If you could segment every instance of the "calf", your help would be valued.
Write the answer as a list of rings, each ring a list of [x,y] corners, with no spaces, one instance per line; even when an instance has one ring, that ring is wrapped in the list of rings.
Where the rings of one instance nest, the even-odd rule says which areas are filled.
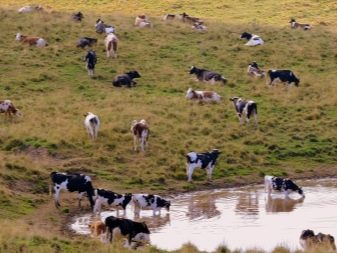
[[[183,22],[186,22],[191,24],[198,23],[203,24],[203,21],[196,17],[189,16],[188,14],[184,12],[185,13],[183,13],[179,15]]]
[[[98,236],[104,233],[105,233],[106,227],[105,228],[105,223],[100,220],[96,220],[92,222],[88,225],[91,233],[94,236]]]
[[[97,39],[95,38],[85,37],[83,37],[79,39],[76,45],[76,47],[84,49],[86,46],[91,47],[97,43]]]
[[[194,66],[192,66],[189,73],[191,74],[195,74],[198,81],[211,82],[211,84],[214,84],[216,82],[222,82],[224,85],[227,81],[227,79],[223,76],[222,75],[212,71],[210,71],[203,69],[198,68]]]
[[[323,248],[327,250],[327,252],[336,252],[336,248],[335,241],[334,237],[329,234],[317,233],[319,234],[315,235],[313,230],[306,229],[308,230],[303,230],[300,237],[300,244],[303,248],[305,251],[314,249],[318,249],[317,248],[322,250]]]
[[[10,100],[2,100],[4,101],[0,101],[0,113],[2,113],[6,114],[4,115],[9,117],[13,115],[17,116],[21,116],[21,113],[14,105]]]
[[[124,211],[124,215],[125,214],[126,208],[127,206],[130,202],[132,198],[132,194],[128,193],[124,195],[118,194],[111,191],[106,190],[102,189],[96,189],[95,191],[95,195],[96,201],[95,199],[94,213],[100,213],[101,211],[101,206],[102,204],[106,204],[110,206],[113,206],[117,208],[117,214],[120,206]]]
[[[133,194],[132,198],[134,203],[135,209],[134,208],[135,215],[139,215],[141,209],[152,209],[153,211],[153,215],[156,215],[156,212],[159,212],[159,216],[161,212],[161,208],[166,208],[167,211],[169,211],[171,203],[171,202],[164,199],[157,195],[145,194]]]
[[[131,71],[117,76],[116,76],[114,80],[112,82],[113,86],[118,87],[122,87],[120,86],[124,85],[130,88],[131,87],[136,85],[137,83],[132,79],[139,78],[142,76],[136,71]]]
[[[114,237],[119,233],[123,236],[128,237],[128,242],[129,246],[132,246],[132,243],[135,243],[137,247],[137,245],[146,243],[150,243],[150,232],[145,222],[135,222],[131,220],[122,218],[117,218],[113,216],[110,216],[105,219],[106,233],[106,239],[112,243]]]
[[[293,17],[289,22],[291,26],[292,29],[300,28],[304,30],[308,30],[312,28],[309,24],[303,24],[297,23],[295,19]]]
[[[211,91],[204,91],[194,90],[191,88],[189,88],[186,93],[186,99],[195,100],[199,102],[199,103],[206,102],[220,102],[221,98],[222,97],[215,92]]]
[[[84,16],[81,12],[76,12],[78,13],[73,13],[72,15],[72,19],[75,21],[83,21],[81,20],[85,17]]]
[[[253,46],[262,45],[264,44],[264,42],[260,37],[260,36],[254,34],[250,34],[250,33],[245,32],[241,34],[240,38],[242,39],[246,39],[248,41],[245,45],[249,46]]]
[[[31,45],[29,46],[36,45],[38,47],[43,47],[48,46],[48,43],[43,38],[37,37],[31,37],[23,35],[19,33],[17,33],[16,36],[16,40]]]
[[[256,127],[257,125],[257,105],[254,101],[250,100],[245,100],[241,98],[237,97],[233,97],[229,99],[232,101],[241,125],[244,123],[244,117],[245,119],[248,124],[251,116],[254,115],[255,123]]]
[[[147,122],[143,119],[139,121],[135,120],[134,119],[131,125],[131,131],[133,135],[134,143],[134,151],[137,151],[137,147],[138,147],[137,143],[139,143],[141,152],[142,151],[145,151],[144,150],[147,145],[147,143],[150,132]]]
[[[283,178],[266,175],[264,178],[265,190],[269,194],[271,194],[272,191],[277,191],[282,192],[284,193],[286,197],[292,192],[299,192],[297,193],[304,197],[305,196],[303,190],[292,181],[293,180],[287,179],[283,179]]]
[[[94,189],[92,185],[91,178],[88,176],[83,174],[73,173],[69,173],[53,172],[50,174],[52,185],[53,183],[55,207],[60,207],[59,199],[60,191],[63,189],[67,190],[70,192],[78,192],[79,194],[79,206],[81,206],[81,201],[83,194],[83,193],[87,193],[87,196],[89,200],[91,208],[95,207],[94,206],[94,202],[93,198],[94,194]]]
[[[95,28],[96,32],[102,34],[100,33],[104,33],[108,34],[111,33],[115,33],[115,29],[114,26],[108,25],[105,24],[103,20],[99,19],[96,21]]]
[[[139,28],[147,27],[151,27],[151,24],[147,17],[144,15],[138,15],[135,19],[135,20],[134,26],[141,27]]]
[[[193,181],[192,180],[192,175],[195,169],[197,168],[201,168],[206,170],[207,176],[209,181],[211,181],[213,169],[214,169],[217,159],[220,153],[220,151],[216,149],[211,150],[213,151],[202,153],[190,152],[186,155],[187,161],[186,166],[187,164],[186,170],[188,181],[189,182]]]
[[[275,80],[279,80],[285,83],[289,84],[294,83],[298,88],[300,81],[291,70],[269,70],[268,72],[268,76],[270,80],[269,83],[269,85],[274,85]]]
[[[248,65],[247,72],[248,75],[257,77],[264,78],[266,74],[265,75],[265,71],[261,70],[258,65],[254,60],[253,62]]]
[[[83,116],[85,116],[84,124],[88,134],[91,139],[96,140],[98,135],[98,131],[100,126],[100,121],[97,115],[94,114],[90,112],[89,112]]]

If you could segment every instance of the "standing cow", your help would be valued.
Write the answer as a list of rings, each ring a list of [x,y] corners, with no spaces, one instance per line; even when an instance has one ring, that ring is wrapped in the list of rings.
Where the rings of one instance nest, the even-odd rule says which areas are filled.
[[[116,35],[112,33],[110,33],[106,36],[105,40],[106,52],[108,58],[110,57],[117,58],[117,51],[118,43],[118,39]]]
[[[244,123],[244,119],[246,119],[246,122],[249,123],[250,118],[253,114],[255,121],[255,123],[256,127],[258,123],[257,116],[257,105],[254,101],[250,100],[245,100],[241,98],[237,97],[233,97],[229,100],[232,101],[241,125]]]
[[[268,84],[273,86],[276,80],[280,80],[281,82],[289,84],[294,83],[298,88],[300,81],[291,70],[269,70],[268,72],[269,82]]]
[[[284,193],[286,197],[292,192],[296,192],[302,196],[303,197],[305,196],[303,190],[292,181],[293,180],[267,175],[264,178],[265,187],[265,191],[269,194],[273,191],[283,192]]]
[[[147,144],[150,132],[147,122],[143,119],[139,121],[135,120],[134,119],[131,125],[131,131],[133,135],[134,141],[134,151],[137,151],[138,145],[137,143],[139,143],[140,149],[142,151],[144,151],[147,146]]]

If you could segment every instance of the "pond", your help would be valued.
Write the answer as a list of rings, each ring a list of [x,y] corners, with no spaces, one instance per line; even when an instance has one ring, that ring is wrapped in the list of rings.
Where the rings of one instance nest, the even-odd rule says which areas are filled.
[[[337,234],[337,179],[332,179],[309,180],[295,181],[299,186],[303,187],[306,197],[302,198],[296,193],[289,194],[289,198],[285,198],[283,194],[276,193],[269,196],[264,191],[263,185],[258,185],[225,189],[201,191],[174,196],[170,212],[163,210],[161,216],[153,216],[151,211],[141,211],[139,219],[134,217],[133,208],[128,207],[125,217],[131,219],[145,221],[151,230],[151,243],[159,248],[169,250],[179,249],[183,244],[190,242],[201,250],[214,251],[219,245],[224,244],[231,249],[245,249],[256,248],[269,251],[279,244],[294,249],[300,248],[299,237],[303,229],[311,229],[315,232],[329,233],[336,238]],[[92,218],[90,213],[79,217],[75,217],[74,221],[70,226],[76,233],[89,235],[88,224]],[[116,211],[102,212],[101,218],[111,215],[116,216]]]

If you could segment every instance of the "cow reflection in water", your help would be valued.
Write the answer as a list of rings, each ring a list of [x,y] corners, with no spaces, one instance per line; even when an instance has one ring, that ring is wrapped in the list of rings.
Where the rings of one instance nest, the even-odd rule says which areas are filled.
[[[252,191],[248,192],[243,192],[239,193],[238,201],[235,208],[235,212],[240,214],[249,215],[258,215],[259,211],[259,199],[257,191]]]
[[[295,209],[296,205],[300,204],[304,202],[305,197],[303,197],[296,199],[292,199],[289,197],[283,197],[285,198],[279,197],[272,197],[272,195],[268,195],[267,199],[266,200],[266,212],[291,212]]]
[[[202,195],[190,196],[188,203],[188,211],[185,216],[188,216],[190,220],[199,219],[209,219],[217,216],[221,214],[221,213],[217,208],[215,204],[215,200],[219,197],[215,194],[205,194],[207,195]]]
[[[160,229],[166,225],[170,225],[170,214],[168,213],[165,214],[167,215],[156,216],[146,217],[142,217],[140,218],[139,216],[135,215],[134,220],[145,222],[149,228],[151,232],[155,232],[159,229]]]

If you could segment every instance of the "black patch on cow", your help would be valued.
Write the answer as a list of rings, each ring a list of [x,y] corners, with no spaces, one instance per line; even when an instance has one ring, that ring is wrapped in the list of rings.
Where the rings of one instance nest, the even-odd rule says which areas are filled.
[[[116,199],[120,199],[123,198],[123,201],[117,206],[120,206],[125,210],[126,207],[130,202],[132,198],[132,194],[129,193],[124,195],[124,196],[120,194],[110,191],[102,189],[97,189],[97,195],[102,197],[108,200],[108,204],[111,205]]]
[[[279,78],[282,82],[290,84],[290,83],[294,83],[296,85],[294,86],[299,86],[300,81],[291,70],[270,70],[268,71],[268,75],[270,78],[270,85],[275,79]]]
[[[293,181],[289,179],[285,179],[277,177],[273,177],[272,180],[272,186],[274,190],[281,191],[285,191],[290,190],[295,191],[302,195],[303,195],[303,190],[296,185]]]
[[[187,156],[188,163],[196,163],[200,160],[202,165],[201,168],[204,169],[209,165],[213,166],[215,164],[218,157],[220,153],[218,150],[213,150],[212,152],[198,153],[197,154],[197,159],[194,161],[193,162],[189,156]]]
[[[154,203],[155,199],[155,196],[150,194],[149,195],[145,195],[143,196],[147,204],[147,206],[149,206]]]
[[[245,32],[243,32],[240,37],[241,38],[243,39],[244,38],[248,40],[250,40],[252,38],[252,34]]]
[[[89,120],[91,124],[97,125],[98,123],[98,121],[96,117],[94,117]]]

